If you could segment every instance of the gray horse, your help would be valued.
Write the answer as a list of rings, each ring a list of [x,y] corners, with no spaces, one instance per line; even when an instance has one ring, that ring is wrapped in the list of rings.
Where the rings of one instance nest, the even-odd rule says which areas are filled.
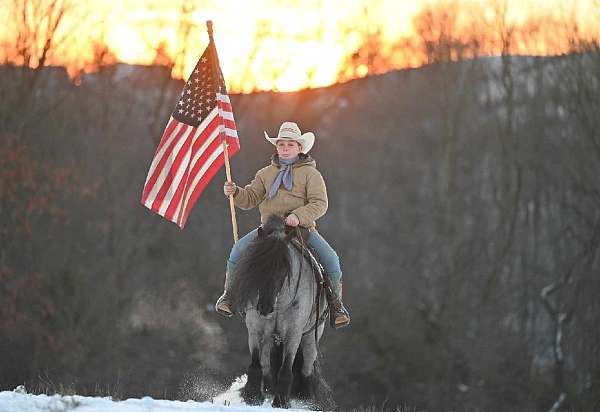
[[[235,281],[231,288],[233,302],[237,312],[245,315],[251,359],[247,374],[249,379],[240,393],[247,404],[258,405],[264,403],[265,393],[273,396],[272,407],[290,408],[290,397],[307,403],[310,408],[329,410],[335,409],[332,392],[321,374],[318,359],[318,343],[323,333],[327,307],[325,298],[316,281],[311,261],[290,242],[294,232],[286,233],[284,219],[272,215],[261,230],[257,239],[250,244],[235,268]]]

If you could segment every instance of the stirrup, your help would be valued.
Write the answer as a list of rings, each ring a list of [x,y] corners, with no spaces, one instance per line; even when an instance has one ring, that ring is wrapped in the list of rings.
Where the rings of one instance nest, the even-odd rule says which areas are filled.
[[[215,305],[215,311],[221,315],[227,317],[232,317],[234,313],[231,307],[231,303],[227,294],[227,292],[225,292],[217,301]]]
[[[338,301],[340,305],[332,308],[330,315],[330,326],[334,328],[334,329],[338,329],[350,325],[350,317],[348,312],[345,308],[342,303]]]

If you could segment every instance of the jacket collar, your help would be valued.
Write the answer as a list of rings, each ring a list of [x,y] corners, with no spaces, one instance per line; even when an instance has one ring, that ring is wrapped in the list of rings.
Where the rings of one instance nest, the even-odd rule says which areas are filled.
[[[302,153],[299,153],[298,158],[298,159],[294,164],[294,166],[298,166],[311,163],[312,162],[314,162],[314,160],[310,155]],[[280,166],[279,159],[278,155],[276,153],[271,156],[271,164],[274,166],[278,167]]]

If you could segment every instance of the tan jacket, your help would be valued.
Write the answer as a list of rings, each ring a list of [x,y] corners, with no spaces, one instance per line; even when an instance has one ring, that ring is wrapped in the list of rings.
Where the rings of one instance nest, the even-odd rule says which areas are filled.
[[[239,187],[234,197],[235,205],[242,209],[251,209],[258,205],[261,217],[261,222],[264,223],[270,215],[275,214],[284,217],[288,214],[293,213],[299,218],[300,225],[307,228],[317,227],[315,221],[326,213],[328,205],[326,187],[321,174],[316,168],[316,163],[310,156],[301,154],[299,159],[292,167],[293,179],[293,186],[291,191],[286,190],[282,183],[273,199],[267,199],[267,194],[279,171],[277,154],[273,156],[270,165],[258,171],[252,182],[243,188]]]

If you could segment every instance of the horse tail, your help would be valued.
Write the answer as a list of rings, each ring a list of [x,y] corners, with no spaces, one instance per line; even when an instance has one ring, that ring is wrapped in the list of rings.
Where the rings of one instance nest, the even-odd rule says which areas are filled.
[[[257,308],[261,315],[272,313],[276,297],[283,285],[285,279],[291,275],[291,265],[288,247],[289,239],[286,235],[284,219],[279,216],[271,215],[267,221],[256,239],[250,243],[239,262],[235,267],[234,280],[231,289],[234,307],[240,312],[245,312],[249,304],[258,298]]]

